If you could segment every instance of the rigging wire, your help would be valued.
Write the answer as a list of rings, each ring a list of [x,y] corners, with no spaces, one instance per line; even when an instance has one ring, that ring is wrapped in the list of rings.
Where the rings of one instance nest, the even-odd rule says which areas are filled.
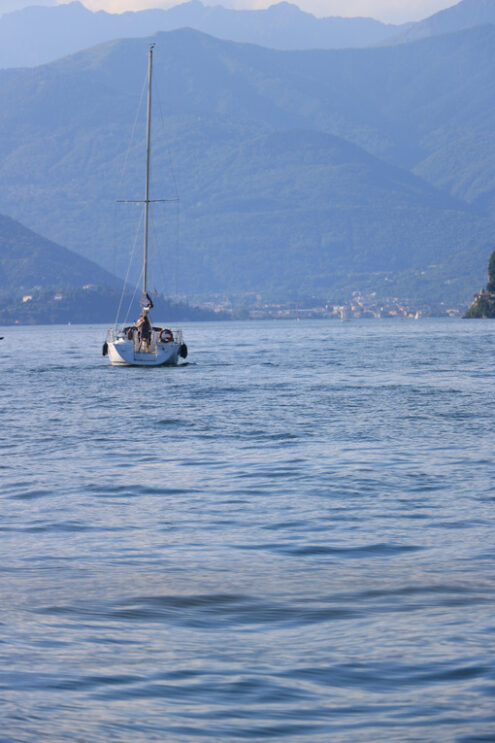
[[[135,134],[140,111],[142,107],[145,93],[147,86],[147,77],[148,73],[145,74],[144,80],[139,102],[138,106],[128,147],[124,160],[123,166],[121,172],[118,188],[119,192],[122,185],[123,178],[127,165],[131,148],[134,141]]]
[[[121,170],[117,189],[117,193],[120,193],[124,177],[128,164],[130,152],[134,142],[140,112],[143,105],[143,101],[147,85],[147,81],[148,73],[146,73],[144,79],[139,102],[136,113],[129,142]],[[140,229],[144,215],[141,215],[129,261],[128,262],[127,270],[121,293],[119,304],[115,321],[115,328],[118,323],[118,319],[123,302],[131,266],[133,261],[137,243],[137,234]],[[117,241],[116,232],[117,210],[117,205],[114,203],[114,227],[113,231],[114,235],[113,245],[114,265],[115,263],[116,245]]]
[[[151,212],[150,217],[150,241],[153,258],[153,266],[159,269],[154,276],[153,271],[151,275],[154,282],[153,287],[156,291],[159,283],[163,297],[169,296],[173,296],[173,291],[177,295],[176,272],[171,277],[167,267],[167,263],[164,263],[164,258],[163,251],[159,250],[155,250],[155,246],[161,243],[171,244],[172,240],[171,236],[172,230],[167,220],[159,228]],[[177,259],[177,241],[172,242],[175,249],[175,266]],[[170,286],[173,279],[175,286]],[[179,202],[177,202],[177,209],[180,208]],[[159,229],[161,229],[161,233],[157,234]],[[162,238],[165,234],[165,240]],[[176,233],[179,226],[178,223]],[[169,261],[168,266],[172,262]]]
[[[135,286],[134,292],[130,300],[126,314],[124,320],[124,326],[127,322],[130,314],[131,308],[136,298],[137,291],[143,277],[143,274],[144,268],[142,268],[137,282]]]
[[[137,226],[132,249],[125,278],[117,312],[115,322],[115,327],[117,326],[121,308],[123,303],[124,295],[127,284],[131,266],[133,262],[137,244],[138,240],[138,234],[140,233],[144,215],[143,211],[141,211],[141,217]],[[127,318],[129,314],[130,308],[129,308],[125,317],[124,322]],[[137,287],[134,293],[133,299],[134,299]],[[142,276],[142,269],[141,274],[140,280]]]

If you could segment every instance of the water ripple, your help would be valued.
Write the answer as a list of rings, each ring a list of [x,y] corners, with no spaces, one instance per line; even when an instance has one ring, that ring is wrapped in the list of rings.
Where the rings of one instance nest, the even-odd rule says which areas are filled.
[[[418,743],[486,743],[493,740],[495,672],[490,652],[494,636],[493,550],[495,465],[493,451],[495,323],[421,322],[188,324],[184,329],[193,362],[178,369],[115,369],[100,358],[103,327],[6,328],[0,395],[1,502],[0,541],[0,702],[2,706],[2,743],[182,743],[277,739],[289,743]],[[25,350],[35,339],[39,353],[26,359]],[[286,345],[289,334],[292,346],[305,350],[295,359]]]

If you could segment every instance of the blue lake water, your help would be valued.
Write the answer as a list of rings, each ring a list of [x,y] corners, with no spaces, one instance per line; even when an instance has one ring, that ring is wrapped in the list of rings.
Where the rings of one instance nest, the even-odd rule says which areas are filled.
[[[5,328],[1,330],[0,445],[0,740],[4,743],[204,742],[270,740],[346,743],[424,741],[467,743],[495,741],[495,538],[495,321],[427,320],[423,321],[279,322],[182,325],[190,351],[188,366],[166,369],[110,368],[100,354],[105,327]]]

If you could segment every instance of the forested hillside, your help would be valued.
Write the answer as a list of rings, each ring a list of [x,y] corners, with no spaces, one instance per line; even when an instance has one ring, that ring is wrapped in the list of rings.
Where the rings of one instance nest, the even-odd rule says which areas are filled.
[[[153,191],[156,198],[180,196],[180,202],[154,208],[154,244],[159,266],[156,282],[160,291],[193,294],[256,291],[278,296],[303,292],[338,298],[360,288],[427,299],[469,299],[482,277],[493,240],[495,212],[494,146],[495,110],[495,26],[490,25],[394,47],[359,50],[284,52],[222,41],[189,29],[156,35]],[[0,74],[0,95],[5,104],[0,113],[0,209],[41,232],[124,276],[137,227],[138,207],[114,204],[115,198],[142,199],[144,176],[144,110],[138,118],[133,143],[129,145],[146,71],[147,39],[111,42],[33,70],[6,70]]]
[[[0,295],[14,296],[36,287],[40,290],[50,289],[55,290],[73,288],[81,288],[85,285],[95,284],[115,289],[121,287],[122,283],[118,278],[87,259],[64,248],[31,231],[14,220],[0,214]]]

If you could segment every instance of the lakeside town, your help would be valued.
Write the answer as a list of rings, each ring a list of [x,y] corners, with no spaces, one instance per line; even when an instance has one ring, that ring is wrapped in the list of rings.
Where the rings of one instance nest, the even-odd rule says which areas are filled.
[[[271,303],[263,300],[260,295],[252,294],[234,297],[219,296],[209,301],[199,303],[202,310],[208,310],[224,317],[229,316],[236,319],[251,319],[255,320],[268,319],[338,319],[342,320],[400,318],[418,319],[430,317],[462,317],[468,308],[467,303],[451,303],[439,302],[435,304],[411,301],[398,298],[378,299],[375,293],[365,295],[355,292],[350,301],[340,304],[326,303],[317,300],[298,303],[292,302]]]
[[[161,295],[155,297],[156,311],[169,321],[254,320],[281,320],[326,319],[343,321],[361,319],[419,319],[433,317],[461,318],[468,310],[468,303],[427,303],[393,297],[389,298],[377,297],[376,293],[365,294],[356,291],[348,301],[339,303],[308,297],[302,300],[277,301],[256,293],[248,293],[199,297],[181,296],[168,299]],[[33,291],[18,298],[6,297],[0,298],[0,324],[53,324],[111,322],[114,317],[114,309],[119,300],[120,292],[116,290],[111,291],[93,284],[88,284],[79,289],[69,289],[58,291]],[[131,295],[126,295],[126,303],[130,301]]]

